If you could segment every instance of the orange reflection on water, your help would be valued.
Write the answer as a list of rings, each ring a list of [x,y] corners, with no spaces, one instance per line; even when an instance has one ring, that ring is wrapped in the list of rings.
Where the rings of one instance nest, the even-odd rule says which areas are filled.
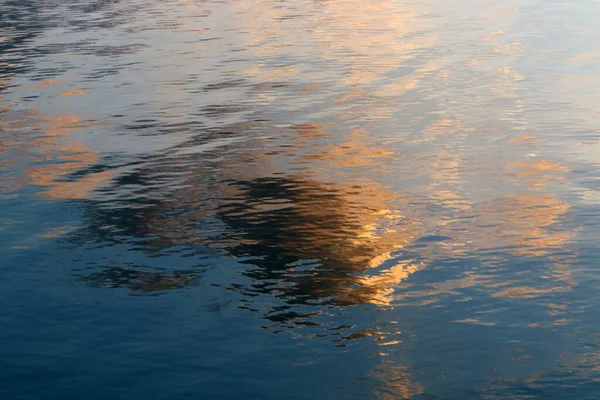
[[[32,183],[45,187],[39,194],[47,198],[58,199],[79,199],[84,198],[101,184],[110,180],[112,175],[108,172],[97,172],[88,174],[81,178],[66,180],[70,175],[94,164],[99,159],[98,154],[92,151],[82,143],[73,139],[72,132],[83,129],[88,127],[77,117],[73,116],[46,116],[35,124],[43,126],[47,126],[40,138],[33,140],[30,144],[42,161],[48,161],[47,165],[36,167],[26,167],[25,170]]]
[[[394,363],[390,361],[385,361],[379,365],[370,372],[369,376],[374,379],[379,383],[377,387],[372,393],[376,399],[386,400],[399,399],[408,399],[421,394],[424,392],[424,387],[416,381],[410,370],[406,366]]]
[[[43,89],[60,83],[64,83],[68,81],[64,80],[58,79],[52,79],[50,80],[43,80],[24,88],[24,90],[43,90]]]
[[[60,97],[64,97],[78,95],[84,95],[85,93],[86,92],[80,89],[74,88],[75,89],[70,89],[64,92],[59,95]]]

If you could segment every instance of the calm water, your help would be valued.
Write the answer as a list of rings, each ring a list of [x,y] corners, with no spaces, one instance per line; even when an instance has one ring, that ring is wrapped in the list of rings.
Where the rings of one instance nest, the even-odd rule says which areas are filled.
[[[600,111],[600,1],[301,0],[0,0],[0,399],[595,399],[600,397]]]

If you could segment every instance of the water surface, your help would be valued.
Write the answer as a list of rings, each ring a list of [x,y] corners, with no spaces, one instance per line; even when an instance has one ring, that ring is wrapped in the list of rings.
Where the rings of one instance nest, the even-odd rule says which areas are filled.
[[[600,197],[600,107],[600,3],[592,1],[439,1],[111,0],[0,0],[0,397],[10,399],[462,399],[597,398],[600,392],[598,274]]]

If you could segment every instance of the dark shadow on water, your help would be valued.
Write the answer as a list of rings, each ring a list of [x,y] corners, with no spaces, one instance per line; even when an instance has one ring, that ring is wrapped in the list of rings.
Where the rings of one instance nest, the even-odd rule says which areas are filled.
[[[282,323],[295,319],[307,319],[311,314],[293,312],[295,306],[344,306],[384,302],[382,295],[390,284],[401,280],[417,268],[398,254],[399,244],[407,241],[412,232],[405,222],[381,212],[381,202],[368,203],[363,196],[376,200],[377,194],[369,194],[361,184],[343,185],[286,177],[265,177],[246,181],[222,181],[219,196],[212,192],[211,198],[183,202],[183,193],[174,192],[168,201],[139,208],[108,209],[88,203],[88,228],[72,235],[72,239],[87,237],[96,242],[126,243],[134,238],[136,247],[150,254],[157,254],[181,245],[200,256],[214,251],[240,261],[230,268],[237,268],[246,279],[241,283],[233,282],[227,287],[247,297],[243,307],[250,307],[252,297],[266,295],[277,298],[280,305],[268,311],[266,317],[272,321]],[[111,268],[90,274],[82,279],[96,287],[126,287],[139,294],[179,288],[194,281],[197,275],[174,271],[141,274],[134,269]],[[383,265],[394,272],[377,280],[366,276]],[[144,178],[134,178],[138,183]]]

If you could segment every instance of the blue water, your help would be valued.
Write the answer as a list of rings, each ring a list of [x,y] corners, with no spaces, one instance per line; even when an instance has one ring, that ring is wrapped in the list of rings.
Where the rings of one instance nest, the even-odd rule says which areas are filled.
[[[600,274],[596,269],[600,255],[600,50],[600,3],[593,1],[436,1],[112,0],[0,0],[0,399],[595,399],[600,397]]]

